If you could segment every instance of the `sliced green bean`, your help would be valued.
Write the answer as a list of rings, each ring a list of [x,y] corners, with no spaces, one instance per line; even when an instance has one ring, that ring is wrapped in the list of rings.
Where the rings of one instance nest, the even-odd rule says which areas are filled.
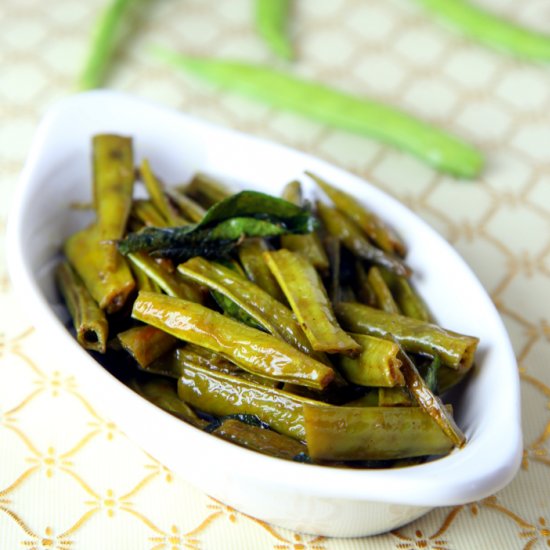
[[[418,404],[420,408],[433,418],[444,434],[452,441],[454,445],[460,448],[464,446],[466,442],[465,436],[455,422],[450,411],[445,406],[442,402],[430,389],[406,353],[401,352],[399,356],[402,362],[401,369],[405,380],[405,384],[412,396]]]
[[[130,386],[142,396],[167,412],[197,427],[202,429],[206,427],[208,423],[206,420],[202,419],[183,401],[178,397],[176,382],[158,377],[145,382],[136,380],[131,381]]]
[[[139,199],[133,201],[131,212],[131,216],[145,226],[156,227],[168,227],[168,222],[165,218],[152,202],[151,200]]]
[[[182,225],[188,222],[180,217],[171,204],[166,195],[163,185],[153,172],[147,159],[143,159],[140,168],[140,175],[150,197],[152,202],[158,210],[168,222],[168,224],[173,226]]]
[[[381,140],[412,153],[440,170],[462,177],[472,178],[478,175],[483,165],[483,157],[475,148],[456,137],[434,127],[404,112],[379,102],[361,97],[356,97],[320,84],[298,78],[266,67],[234,61],[200,58],[185,56],[163,48],[156,48],[155,53],[160,60],[218,85],[248,95],[271,105],[294,111],[327,124]]]
[[[163,355],[148,365],[145,370],[151,373],[170,377],[178,379],[182,374],[185,367],[202,367],[216,372],[220,372],[233,375],[243,379],[269,387],[280,387],[282,383],[272,379],[248,372],[242,369],[223,355],[192,344],[186,344],[175,349]]]
[[[234,414],[250,414],[255,415],[273,429],[280,433],[299,440],[305,440],[305,434],[302,409],[303,405],[311,400],[279,390],[223,373],[210,371],[202,367],[185,367],[178,383],[178,394],[182,400],[199,410],[218,416],[224,416]]]
[[[443,22],[448,23],[464,34],[489,46],[521,58],[537,61],[550,61],[550,36],[521,26],[511,21],[505,20],[479,6],[463,0],[416,0]]]
[[[239,260],[248,278],[282,304],[287,304],[286,299],[280,287],[265,262],[263,255],[264,252],[271,249],[264,239],[258,238],[250,238],[243,241],[238,248],[238,254]]]
[[[303,404],[303,411],[307,445],[310,456],[316,460],[364,460],[395,459],[411,457],[447,454],[452,449],[453,444],[440,429],[436,422],[419,407],[363,407],[333,406],[322,404]]]
[[[389,407],[402,406],[413,406],[416,404],[410,393],[406,387],[397,386],[393,387],[378,387],[378,402],[379,406]]]
[[[355,261],[355,276],[353,285],[359,301],[372,307],[376,307],[378,303],[376,295],[369,281],[367,271],[360,260]]]
[[[177,379],[181,376],[184,367],[188,366],[192,367],[199,366],[212,370],[222,372],[228,374],[235,374],[238,372],[245,372],[236,365],[224,357],[220,354],[195,345],[178,341],[178,346],[147,365],[145,369],[150,373],[166,376]]]
[[[162,292],[162,290],[158,284],[145,273],[142,269],[130,262],[129,262],[131,271],[133,275],[136,285],[136,289],[139,291],[143,290],[145,291],[158,292]]]
[[[347,380],[355,384],[372,387],[385,387],[402,386],[406,383],[400,370],[402,362],[398,358],[399,346],[393,342],[379,338],[360,334],[353,334],[353,338],[361,345],[361,352],[357,358],[341,356],[338,360],[338,365],[341,372]]]
[[[200,220],[205,216],[206,211],[200,204],[184,194],[184,193],[177,189],[167,188],[166,193],[175,204],[183,217],[194,223],[200,222]]]
[[[405,277],[399,276],[386,270],[382,269],[381,274],[389,288],[402,314],[419,320],[429,322],[431,318],[429,311],[423,300],[410,283]]]
[[[86,349],[105,353],[109,329],[108,322],[104,313],[90,294],[80,278],[65,260],[59,264],[55,272],[57,286],[64,299],[76,331],[77,341]]]
[[[474,337],[460,334],[435,325],[400,315],[390,314],[359,303],[343,302],[336,307],[336,312],[342,326],[349,331],[366,334],[388,339],[395,339],[407,352],[422,353],[432,356],[438,354],[443,365],[460,370],[469,370],[472,366],[479,339]]]
[[[314,351],[300,325],[295,319],[291,311],[259,287],[223,265],[209,261],[203,258],[196,257],[178,266],[178,271],[187,279],[221,293],[236,304],[269,333],[281,338],[301,351],[310,355],[314,355]]]
[[[384,251],[390,253],[396,253],[401,256],[404,256],[406,252],[406,247],[402,239],[375,214],[360,203],[357,198],[331,185],[326,181],[320,177],[310,172],[306,171],[307,175],[312,178],[331,200],[339,211],[348,216],[362,229],[371,241]]]
[[[149,256],[146,252],[136,252],[126,255],[134,267],[140,270],[153,280],[165,293],[171,296],[182,298],[192,301],[199,302],[203,302],[203,294],[200,289],[195,285],[190,284],[176,273],[170,271],[165,268],[162,263]]]
[[[285,235],[281,236],[280,243],[281,247],[290,250],[294,252],[298,252],[305,256],[312,265],[323,274],[327,273],[329,269],[329,261],[320,239],[318,232],[316,231],[305,235]],[[299,206],[303,206],[301,187],[299,181],[293,181],[286,185],[283,190],[282,197],[290,202]]]
[[[203,208],[207,209],[224,199],[227,198],[233,194],[232,190],[224,184],[213,178],[202,173],[197,173],[187,185],[182,189],[184,193],[199,203]]]
[[[295,459],[298,455],[307,453],[307,447],[302,443],[294,439],[271,430],[247,424],[230,418],[223,421],[220,426],[212,431],[213,434],[246,448],[272,456],[289,460]]]
[[[389,313],[399,314],[400,311],[381,273],[381,270],[375,266],[374,266],[369,269],[367,276],[368,281],[376,297],[378,308]]]
[[[134,180],[133,149],[131,138],[112,134],[99,134],[94,136],[92,140],[93,158],[93,193],[98,225],[102,246],[108,249],[110,267],[114,269],[120,256],[116,249],[116,241],[123,238],[131,209]]]
[[[363,234],[357,225],[338,210],[319,201],[317,204],[317,211],[328,233],[341,241],[344,246],[359,258],[363,259],[385,268],[392,272],[404,276],[410,276],[410,270],[400,258],[387,253],[371,244]]]
[[[291,6],[291,0],[255,0],[255,17],[257,30],[264,41],[272,51],[282,58],[288,60],[292,59],[294,55],[292,45],[288,35],[288,25]]]
[[[282,289],[293,311],[304,330],[314,350],[329,353],[341,353],[356,355],[361,348],[339,325],[322,282],[317,272],[307,259],[301,255],[285,249],[263,253],[269,267]]]
[[[79,77],[78,84],[78,90],[85,90],[100,87],[117,43],[120,37],[120,29],[128,8],[135,0],[110,0],[97,22],[92,36],[83,70]]]
[[[132,315],[136,319],[161,329],[181,339],[207,348],[225,355],[244,369],[257,374],[285,382],[287,381],[322,390],[334,379],[335,373],[330,367],[297,350],[288,343],[267,333],[254,329],[198,304],[185,300],[148,292],[140,292],[134,304]]]
[[[143,370],[154,361],[162,356],[175,347],[178,342],[176,338],[163,331],[148,325],[133,327],[117,335],[118,339],[125,350],[132,355],[132,356]]]
[[[122,309],[135,287],[135,282],[127,262],[123,257],[119,257],[114,270],[112,264],[112,256],[109,249],[103,245],[98,228],[92,225],[71,235],[64,244],[64,252],[69,262],[79,275],[90,293],[99,306],[108,313],[114,313]]]

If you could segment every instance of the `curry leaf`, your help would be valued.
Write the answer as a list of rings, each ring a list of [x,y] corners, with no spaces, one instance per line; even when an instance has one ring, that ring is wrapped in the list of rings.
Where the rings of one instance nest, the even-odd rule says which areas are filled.
[[[122,255],[138,251],[149,251],[153,256],[168,257],[177,261],[183,261],[194,256],[200,255],[209,258],[226,257],[243,237],[271,237],[291,233],[303,234],[313,231],[316,225],[316,220],[310,212],[285,200],[255,191],[243,191],[217,203],[209,209],[199,223],[183,226],[167,228],[148,227],[136,233],[132,233],[117,244]]]

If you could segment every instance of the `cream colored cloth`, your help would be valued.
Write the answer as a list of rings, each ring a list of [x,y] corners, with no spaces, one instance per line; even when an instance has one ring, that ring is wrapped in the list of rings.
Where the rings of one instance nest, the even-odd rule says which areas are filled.
[[[472,141],[487,154],[488,167],[478,182],[457,182],[388,147],[257,104],[174,73],[147,56],[150,43],[160,43],[191,53],[253,60],[280,66],[253,32],[252,0],[148,0],[131,21],[133,32],[117,55],[106,82],[107,86],[143,96],[209,120],[311,152],[361,176],[400,199],[431,224],[464,256],[496,303],[510,333],[521,371],[525,452],[522,470],[508,488],[489,498],[466,506],[438,509],[398,531],[368,539],[342,540],[302,535],[267,526],[214,501],[163,467],[124,436],[102,413],[59,354],[39,338],[9,285],[3,250],[10,199],[38,120],[54,101],[71,93],[85,49],[90,26],[102,4],[101,0],[2,0],[0,43],[0,355],[0,549],[154,550],[207,549],[347,550],[363,548],[404,550],[541,549],[550,546],[550,221],[550,67],[518,61],[479,46],[436,23],[410,0],[298,0],[291,25],[298,59],[289,69],[348,91],[377,97],[417,114]],[[550,29],[550,0],[484,0],[486,7],[539,29]]]

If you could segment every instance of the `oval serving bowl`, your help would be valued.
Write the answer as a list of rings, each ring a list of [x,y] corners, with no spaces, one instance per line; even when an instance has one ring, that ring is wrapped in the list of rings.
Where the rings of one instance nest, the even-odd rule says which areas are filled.
[[[92,402],[145,450],[203,491],[236,509],[277,526],[329,536],[364,536],[383,532],[412,521],[434,507],[463,504],[485,497],[504,487],[518,471],[521,455],[519,385],[515,358],[501,319],[486,292],[458,254],[431,228],[400,203],[364,181],[328,163],[299,152],[215,126],[129,96],[97,90],[65,99],[49,112],[38,129],[12,204],[8,226],[8,265],[14,286],[31,319],[62,359],[65,368],[73,371]],[[456,419],[469,441],[464,448],[438,460],[400,469],[362,470],[317,466],[276,459],[233,445],[183,423],[135,394],[100,366],[71,336],[58,316],[61,306],[53,284],[52,267],[64,239],[86,222],[84,213],[69,209],[70,203],[90,201],[91,136],[102,131],[133,136],[136,162],[146,156],[164,182],[181,183],[200,170],[243,188],[252,188],[276,194],[288,180],[300,178],[307,187],[304,169],[315,173],[357,197],[389,223],[404,237],[409,249],[407,260],[414,271],[413,280],[441,327],[480,337],[476,368],[453,401]]]

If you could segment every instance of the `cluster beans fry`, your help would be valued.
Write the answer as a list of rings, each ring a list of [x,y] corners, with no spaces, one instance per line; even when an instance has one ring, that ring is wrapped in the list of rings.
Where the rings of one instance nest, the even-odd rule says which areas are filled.
[[[406,245],[387,224],[352,197],[312,173],[304,175],[316,183],[318,202],[304,202],[300,182],[289,182],[279,198],[254,191],[234,192],[223,184],[199,173],[186,185],[165,187],[145,158],[136,168],[131,138],[115,135],[98,135],[93,138],[93,205],[95,222],[67,238],[55,277],[71,318],[77,340],[109,370],[151,402],[194,426],[242,446],[280,458],[326,465],[373,468],[410,465],[464,446],[466,438],[453,419],[452,408],[439,397],[461,381],[472,368],[478,339],[438,327],[410,281],[411,270],[405,261]]]

